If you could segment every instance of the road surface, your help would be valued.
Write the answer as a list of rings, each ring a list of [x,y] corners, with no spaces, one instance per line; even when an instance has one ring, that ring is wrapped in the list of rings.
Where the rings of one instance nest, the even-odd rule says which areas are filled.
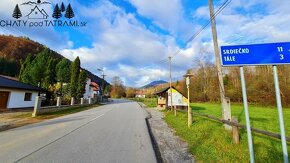
[[[137,103],[124,100],[115,100],[113,103],[78,113],[42,122],[6,131],[0,133],[0,163],[13,162],[39,162],[43,163],[48,162],[96,162],[100,163],[104,162],[109,163],[113,162],[136,163],[155,163],[156,159],[147,128],[145,119],[147,114]]]

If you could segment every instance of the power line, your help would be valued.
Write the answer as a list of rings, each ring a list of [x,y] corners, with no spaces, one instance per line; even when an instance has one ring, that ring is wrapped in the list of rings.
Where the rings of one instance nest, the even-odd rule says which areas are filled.
[[[211,22],[214,19],[230,4],[232,0],[226,0],[219,8],[214,14],[215,15],[211,16],[207,23],[189,38],[186,42],[186,44],[192,41],[198,36],[199,36],[199,33],[200,35],[202,31],[204,31]],[[181,51],[181,50],[180,48],[177,52],[176,51],[172,57],[174,57],[180,53]]]
[[[192,41],[198,36],[202,33],[211,22],[214,18],[215,18],[230,4],[232,0],[226,0],[219,8],[214,14],[208,21],[205,25],[196,32],[185,42],[186,44]],[[143,67],[142,68],[154,67],[152,66],[168,62],[168,58],[164,59],[163,59],[159,61],[155,61],[157,62],[152,63],[152,65]],[[181,49],[179,49],[171,56],[172,58],[172,59],[181,52]]]

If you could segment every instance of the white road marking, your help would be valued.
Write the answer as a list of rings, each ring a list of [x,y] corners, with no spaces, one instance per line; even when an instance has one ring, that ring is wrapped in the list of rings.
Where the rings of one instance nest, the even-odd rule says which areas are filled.
[[[106,114],[103,114],[99,116],[92,119],[90,120],[92,121],[96,120],[96,119],[101,117],[105,115]]]

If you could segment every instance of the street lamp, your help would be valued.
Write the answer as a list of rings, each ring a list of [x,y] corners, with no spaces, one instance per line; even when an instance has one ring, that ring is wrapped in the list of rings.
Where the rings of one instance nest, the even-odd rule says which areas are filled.
[[[102,72],[102,80],[103,78],[102,82],[101,95],[103,101],[104,91],[104,82],[105,78],[104,69],[102,68],[97,68],[98,71]]]
[[[189,91],[190,93],[189,89],[190,81],[190,77],[194,76],[192,75],[194,74],[187,74],[183,76],[186,78],[187,91],[188,95],[188,102],[187,100],[188,104],[188,125],[189,129],[192,123],[192,110],[190,106],[190,95]]]

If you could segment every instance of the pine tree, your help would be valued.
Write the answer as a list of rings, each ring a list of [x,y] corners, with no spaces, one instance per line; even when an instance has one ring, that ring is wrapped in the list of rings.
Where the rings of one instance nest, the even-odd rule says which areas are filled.
[[[86,90],[85,89],[86,84],[87,80],[87,75],[85,71],[83,70],[82,70],[79,75],[78,85],[77,92],[77,96],[78,98],[82,98]]]
[[[17,19],[21,18],[22,16],[22,14],[18,6],[18,3],[15,7],[14,11],[12,16]]]
[[[72,64],[71,69],[71,74],[70,89],[70,93],[71,97],[76,97],[77,95],[78,82],[80,70],[80,61],[79,57],[77,57]]]
[[[30,64],[33,59],[32,58],[31,54],[28,54],[28,55],[25,60],[26,61],[21,60],[20,62],[21,66],[18,78],[20,82],[21,80],[22,82],[22,76],[28,64]]]
[[[60,93],[62,97],[63,87],[63,83],[69,83],[70,81],[71,74],[70,69],[71,65],[70,61],[65,58],[63,58],[56,66],[56,71],[58,83],[59,81],[61,85],[60,92]]]
[[[65,12],[66,8],[65,10],[65,6],[63,2],[62,3],[60,8],[61,12]]]
[[[46,66],[51,57],[51,52],[50,50],[46,48],[38,54],[37,55],[33,62],[31,66],[30,72],[32,79],[32,83],[30,84],[36,85],[40,87],[42,87],[42,83],[44,82],[45,76]]]
[[[62,17],[61,11],[57,3],[54,9],[54,11],[52,17],[58,19]]]
[[[47,89],[52,85],[56,83],[56,60],[52,58],[50,58],[47,65],[46,69],[44,73],[45,77],[44,76],[43,88]]]
[[[75,16],[72,8],[70,4],[69,4],[66,11],[65,16],[65,17],[70,19],[74,17]]]
[[[18,78],[21,81],[25,83],[29,83],[32,84],[32,79],[30,71],[31,69],[34,58],[33,57],[30,53],[26,58],[24,62],[22,64],[21,62],[21,67],[20,72]]]

